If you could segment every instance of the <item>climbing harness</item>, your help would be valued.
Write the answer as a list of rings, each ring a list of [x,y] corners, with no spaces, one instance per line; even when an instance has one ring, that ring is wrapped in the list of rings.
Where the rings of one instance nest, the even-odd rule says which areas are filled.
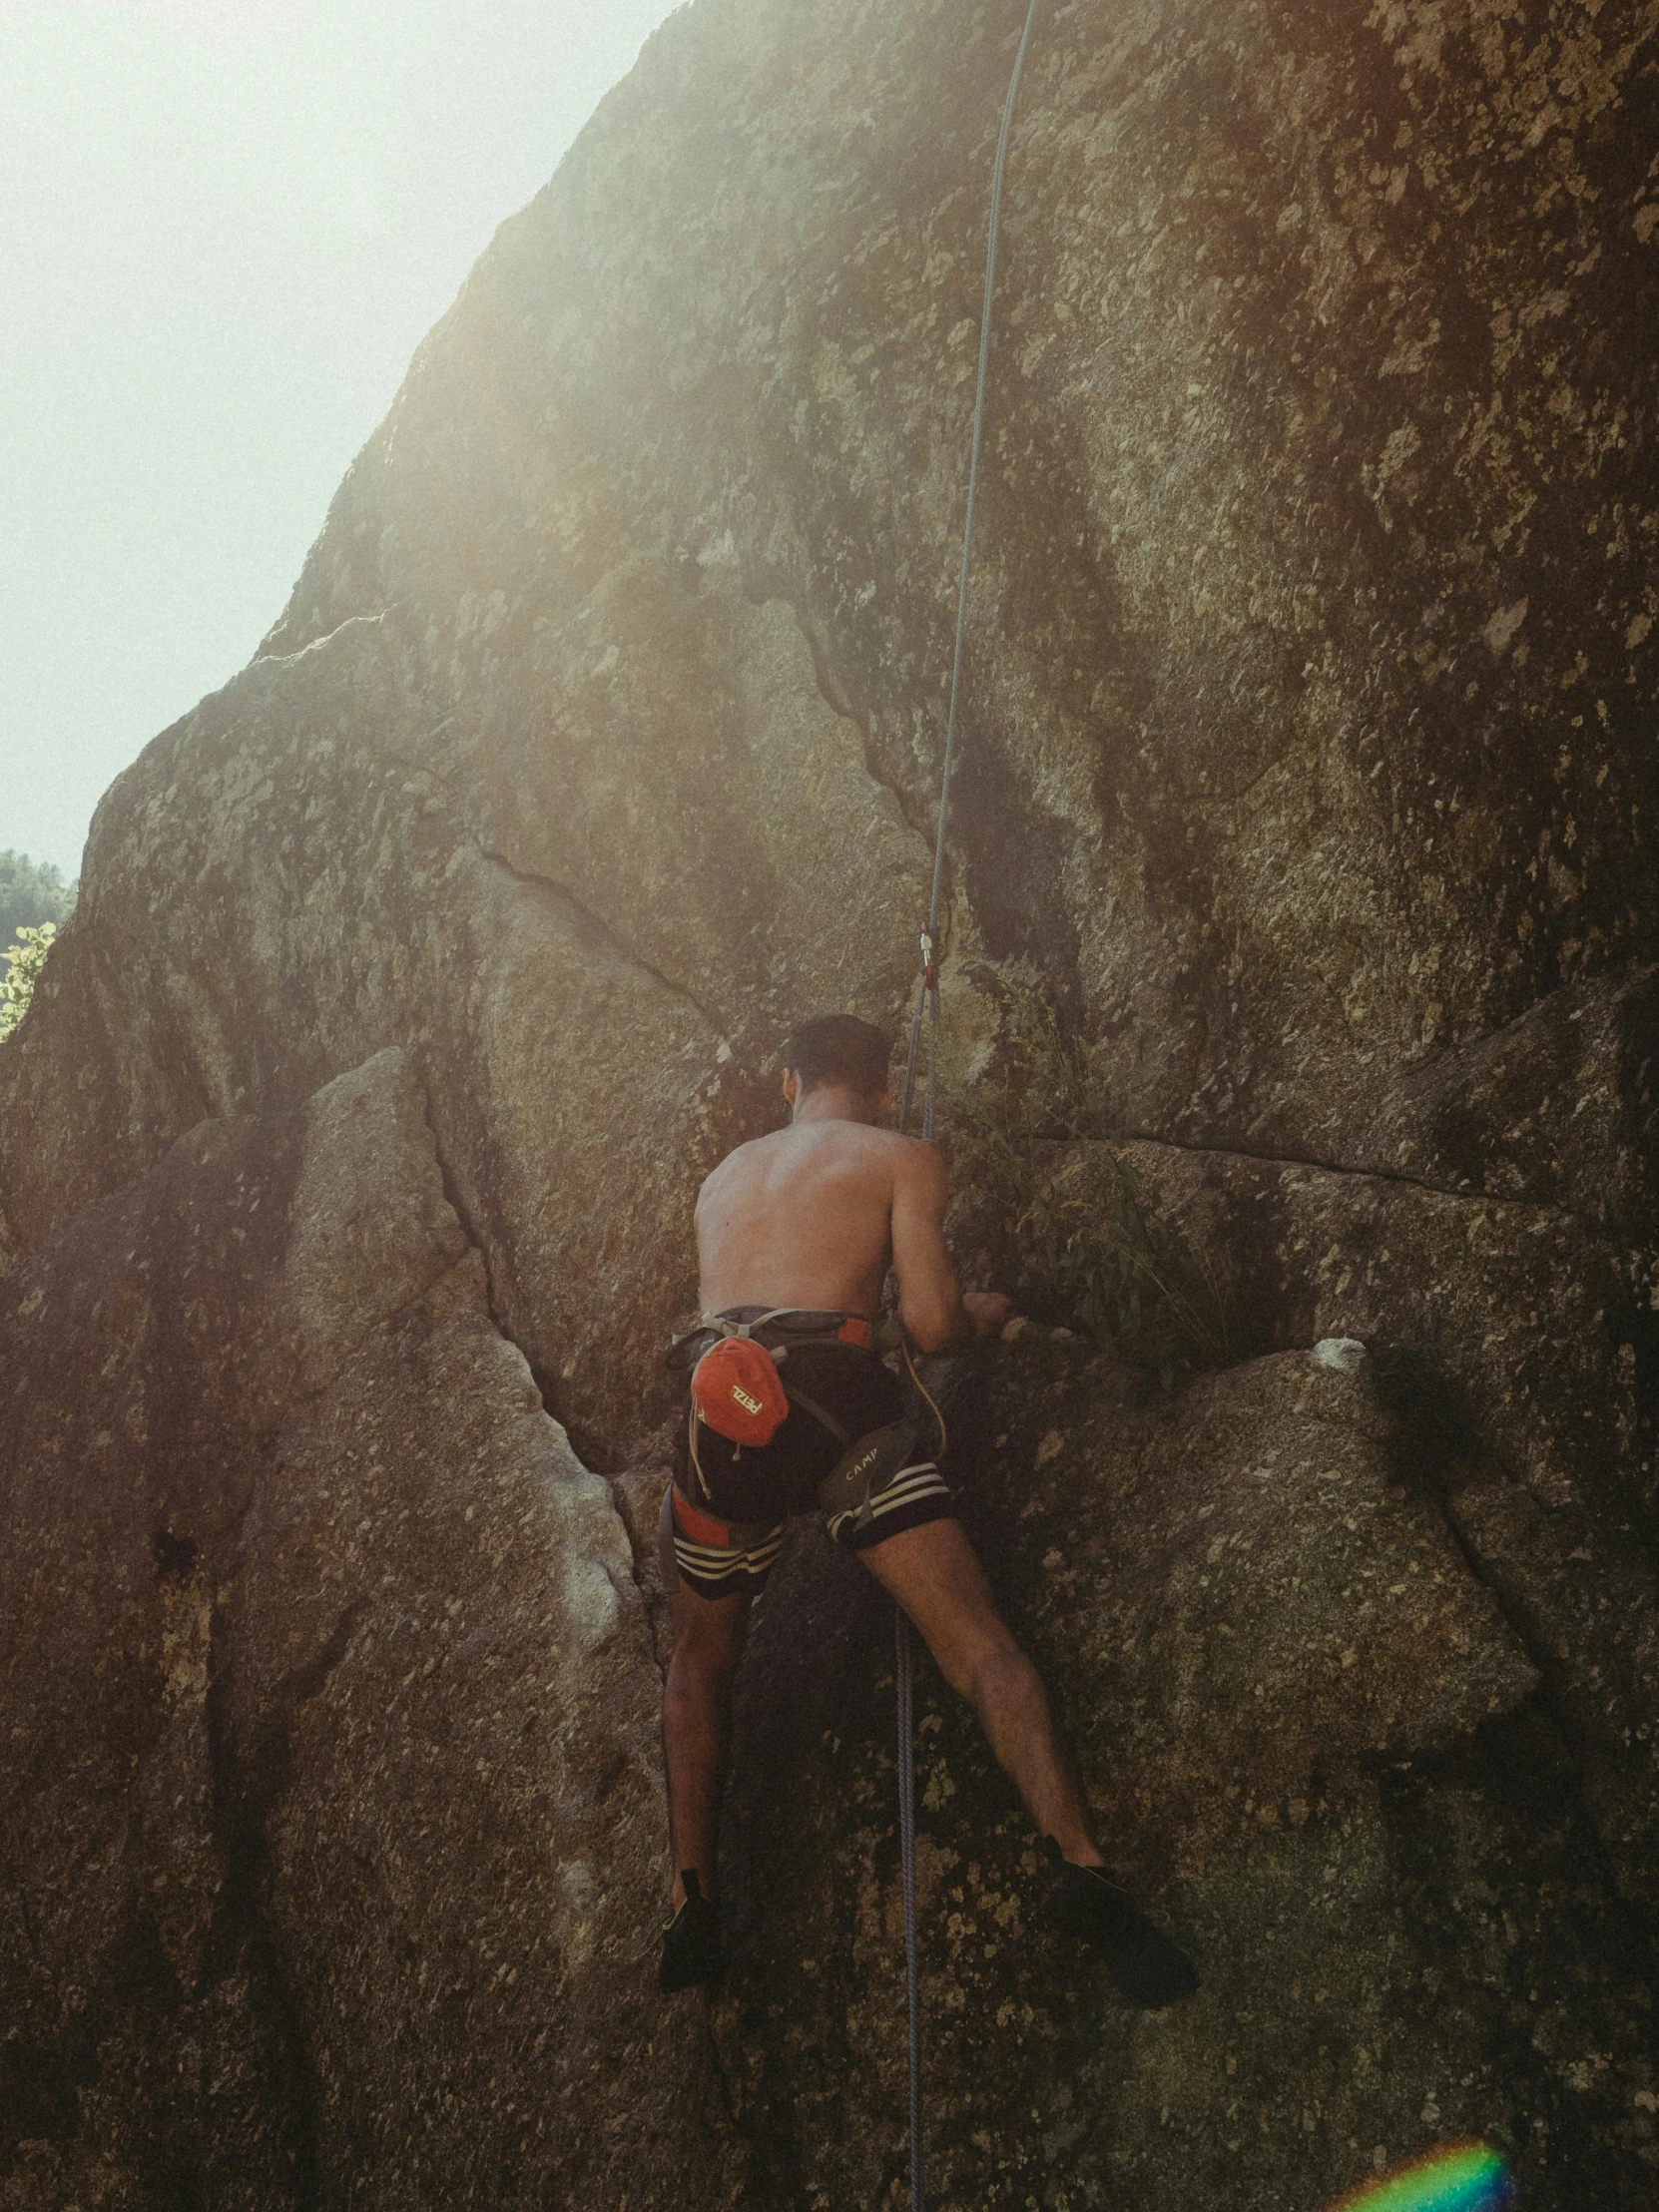
[[[697,1448],[700,1424],[740,1445],[762,1446],[771,1440],[793,1407],[799,1407],[830,1431],[844,1449],[852,1442],[846,1429],[804,1389],[781,1381],[778,1372],[793,1346],[837,1343],[868,1351],[874,1348],[874,1331],[865,1317],[833,1309],[742,1309],[702,1315],[698,1329],[673,1340],[664,1364],[691,1371],[688,1453],[690,1465],[707,1497],[711,1495]]]
[[[829,1533],[839,1542],[847,1531],[861,1535],[886,1512],[938,1483],[937,1466],[949,1442],[944,1415],[919,1375],[895,1320],[876,1331],[865,1317],[844,1312],[795,1309],[738,1309],[704,1316],[698,1329],[674,1341],[667,1364],[691,1370],[686,1468],[711,1506],[714,1498],[699,1455],[698,1430],[704,1426],[740,1445],[769,1442],[792,1409],[799,1409],[828,1431],[841,1447],[841,1454],[819,1485],[819,1502]],[[866,1351],[899,1349],[914,1390],[928,1409],[871,1430],[852,1431],[796,1381],[780,1382],[777,1373],[796,1345],[840,1344]],[[679,1509],[697,1515],[705,1540],[729,1548],[771,1536],[773,1523],[725,1523],[709,1519],[683,1491]],[[673,1491],[665,1494],[659,1540],[672,1543]],[[747,1355],[742,1368],[722,1359],[725,1354]],[[937,1432],[930,1450],[923,1442],[929,1425]],[[738,1404],[725,1401],[741,1391]]]
[[[928,1061],[922,1125],[924,1138],[933,1136],[939,1051],[939,990],[936,946],[965,629],[974,510],[983,421],[1003,176],[1019,80],[1038,0],[1031,0],[1009,80],[993,167],[976,386],[956,620],[929,906],[925,924],[919,930],[920,978],[909,1040],[898,1127],[904,1131],[911,1111],[924,1010],[928,1021]],[[924,2212],[918,1950],[915,1900],[915,1824],[913,1754],[913,1653],[909,1623],[901,1608],[894,1607],[901,1852],[909,2044],[910,2212]],[[911,1379],[922,1387],[912,1365]]]
[[[874,1341],[872,1326],[863,1316],[844,1311],[783,1307],[771,1309],[734,1309],[726,1313],[704,1313],[697,1328],[674,1339],[663,1359],[666,1366],[682,1369],[693,1365],[713,1340],[728,1339],[766,1344],[777,1359],[792,1344],[833,1341],[851,1343],[868,1350]]]

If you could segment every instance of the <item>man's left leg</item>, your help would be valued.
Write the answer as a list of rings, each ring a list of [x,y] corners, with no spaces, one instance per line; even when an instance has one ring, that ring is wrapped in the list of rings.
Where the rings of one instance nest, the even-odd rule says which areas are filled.
[[[957,1520],[944,1518],[892,1535],[858,1554],[915,1625],[949,1684],[973,1703],[994,1754],[1017,1788],[1040,1834],[1054,1840],[1065,1863],[1050,1886],[1049,1923],[1061,1936],[1101,1945],[1117,1985],[1136,2003],[1156,2008],[1192,1992],[1198,1982],[1190,1960],[1144,1917],[1121,1886],[1106,1876],[1075,1775],[1058,1737],[1042,1682],[1000,1618],[985,1574]]]

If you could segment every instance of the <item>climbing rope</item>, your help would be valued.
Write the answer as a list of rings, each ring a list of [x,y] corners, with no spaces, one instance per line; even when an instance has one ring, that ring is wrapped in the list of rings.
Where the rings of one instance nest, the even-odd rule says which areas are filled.
[[[923,2207],[923,2166],[921,2120],[921,2065],[917,1921],[915,1897],[915,1806],[913,1749],[913,1659],[909,1623],[902,1609],[895,1606],[898,1760],[903,1907],[906,1950],[910,2132],[910,2183],[912,2208]]]
[[[923,1117],[923,1137],[932,1137],[936,1094],[938,999],[936,944],[955,743],[971,557],[973,523],[983,423],[1001,200],[1006,155],[1020,74],[1038,2],[1030,0],[1010,79],[993,166],[975,402],[971,430],[970,460],[948,708],[929,905],[926,924],[919,932],[920,980],[909,1042],[899,1122],[901,1132],[909,1123],[924,1007],[929,1015],[929,1058]]]
[[[924,1138],[933,1137],[938,1063],[939,992],[936,948],[966,616],[974,511],[983,422],[1003,175],[1019,80],[1038,0],[1030,0],[1008,87],[993,166],[976,386],[956,620],[929,906],[925,925],[919,930],[920,978],[910,1034],[898,1126],[905,1131],[911,1110],[924,1009],[928,1020],[928,1062],[922,1128]],[[913,1650],[909,1622],[901,1609],[895,1607],[895,1638],[900,1829],[909,2044],[910,2212],[924,2212],[919,1979],[915,1894],[915,1824],[913,1746]]]

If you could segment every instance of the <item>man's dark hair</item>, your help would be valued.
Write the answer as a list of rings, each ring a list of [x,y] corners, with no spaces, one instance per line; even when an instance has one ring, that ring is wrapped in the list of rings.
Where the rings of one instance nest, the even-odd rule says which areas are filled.
[[[791,1036],[785,1055],[785,1068],[796,1075],[803,1095],[824,1084],[845,1085],[863,1096],[874,1096],[887,1087],[891,1048],[888,1039],[870,1024],[849,1014],[824,1016],[801,1025]]]

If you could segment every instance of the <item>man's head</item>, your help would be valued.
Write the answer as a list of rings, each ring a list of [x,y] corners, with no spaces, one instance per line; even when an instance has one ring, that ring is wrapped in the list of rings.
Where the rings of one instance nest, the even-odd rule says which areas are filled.
[[[873,1121],[890,1099],[888,1072],[891,1049],[888,1039],[872,1025],[848,1014],[823,1016],[799,1027],[790,1038],[785,1057],[784,1096],[798,1114],[803,1101],[818,1093],[827,1104],[831,1094],[843,1094],[855,1118]]]

